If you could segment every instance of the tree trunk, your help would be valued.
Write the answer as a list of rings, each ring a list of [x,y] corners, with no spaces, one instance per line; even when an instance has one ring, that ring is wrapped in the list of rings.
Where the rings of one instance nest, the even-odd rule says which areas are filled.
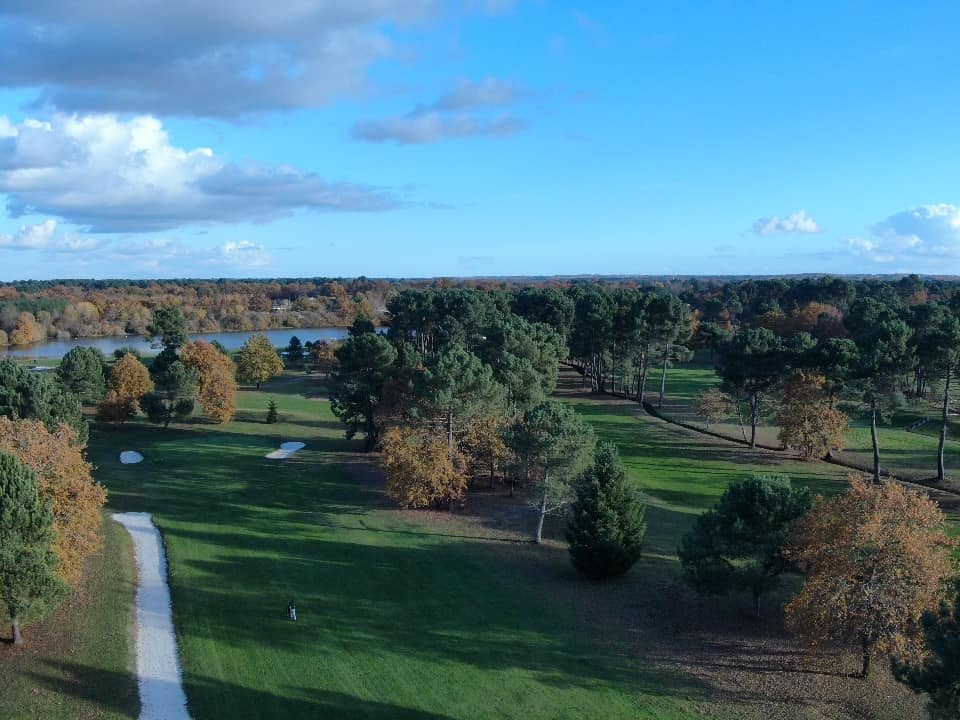
[[[735,400],[735,402],[739,424],[744,441],[747,442],[747,438],[743,419],[742,406],[741,400],[738,396]]]
[[[491,460],[489,467],[489,486],[490,490],[493,490],[495,485],[495,463]]]
[[[13,639],[13,644],[16,646],[23,646],[23,641],[20,625],[20,619],[18,615],[13,615],[11,620]]]
[[[870,643],[866,639],[862,639],[862,667],[860,675],[863,678],[868,678],[871,670],[871,657],[872,655]]]
[[[881,480],[880,453],[877,430],[877,415],[876,400],[871,398],[871,436],[873,452],[873,479],[874,483],[879,484]]]
[[[759,408],[760,402],[758,393],[752,393],[749,402],[751,427],[750,444],[750,448],[756,448],[756,439],[757,427],[759,416]]]
[[[665,387],[667,368],[669,355],[670,345],[665,344],[662,363],[662,372],[658,403],[658,408],[662,410],[665,391]]]
[[[645,388],[647,379],[649,364],[649,344],[647,344],[644,349],[642,363],[642,368],[640,384],[638,391],[638,400],[642,403],[645,399]]]
[[[542,536],[547,507],[548,493],[548,477],[544,479],[543,494],[539,508],[537,524],[535,534],[535,544],[542,544]]]
[[[448,408],[447,429],[448,451],[451,458],[453,457],[454,449],[453,420],[453,413],[452,408]]]
[[[950,395],[950,388],[952,372],[952,367],[948,365],[946,376],[942,410],[942,422],[938,450],[938,472],[937,477],[939,482],[943,482],[945,478],[945,466],[944,462],[945,444],[948,428],[948,415]]]

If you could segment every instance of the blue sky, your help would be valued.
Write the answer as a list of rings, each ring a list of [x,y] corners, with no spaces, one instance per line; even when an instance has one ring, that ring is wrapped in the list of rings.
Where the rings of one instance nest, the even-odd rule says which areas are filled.
[[[80,12],[71,0],[8,0],[0,6],[0,190],[6,210],[0,222],[0,278],[230,276],[420,276],[591,274],[960,273],[960,142],[956,128],[960,99],[954,80],[960,67],[960,6],[954,3],[850,2],[566,2],[546,0],[246,0],[89,0]]]

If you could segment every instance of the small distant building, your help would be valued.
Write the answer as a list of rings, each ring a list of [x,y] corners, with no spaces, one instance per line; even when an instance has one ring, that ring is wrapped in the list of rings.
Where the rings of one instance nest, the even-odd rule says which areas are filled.
[[[272,303],[271,312],[280,312],[289,311],[292,306],[292,301],[288,298],[284,298],[280,299],[274,299]]]

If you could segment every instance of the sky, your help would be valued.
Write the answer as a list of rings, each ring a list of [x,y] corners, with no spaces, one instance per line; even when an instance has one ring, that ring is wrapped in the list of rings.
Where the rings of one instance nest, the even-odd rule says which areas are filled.
[[[960,274],[960,4],[953,2],[815,1],[788,3],[734,1],[362,0],[2,0],[0,18],[0,280],[105,277],[409,277],[494,275],[892,273]]]

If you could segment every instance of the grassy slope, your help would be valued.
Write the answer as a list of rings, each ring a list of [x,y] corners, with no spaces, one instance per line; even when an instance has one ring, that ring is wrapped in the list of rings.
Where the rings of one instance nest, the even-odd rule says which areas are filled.
[[[35,718],[73,720],[135,718],[140,713],[135,679],[131,671],[133,665],[131,628],[136,577],[131,538],[118,524],[106,519],[104,526],[105,541],[103,551],[90,561],[86,586],[47,619],[25,627],[26,648],[20,650],[8,645],[0,647],[0,719]]]
[[[164,431],[136,424],[94,434],[91,445],[100,480],[109,485],[113,509],[153,511],[168,545],[176,620],[191,710],[195,718],[335,717],[434,720],[441,718],[691,718],[687,698],[697,697],[692,684],[644,669],[611,646],[598,644],[577,622],[573,610],[534,593],[521,559],[506,552],[490,552],[489,540],[446,535],[380,510],[381,494],[343,467],[356,459],[325,402],[297,397],[288,391],[304,392],[303,382],[281,382],[260,393],[243,392],[239,420],[223,427],[200,425]],[[304,439],[309,446],[292,460],[279,463],[262,458],[282,440]],[[120,466],[115,457],[121,449],[139,449],[148,458],[139,466]],[[277,398],[283,422],[269,427],[261,422],[269,396]],[[294,625],[283,616],[288,599],[296,599],[301,620]]]
[[[940,425],[937,408],[931,406],[925,415],[934,419],[915,431],[907,431],[908,426],[923,416],[915,411],[906,411],[895,413],[888,424],[879,426],[881,457],[882,464],[896,474],[909,477],[928,478],[936,475],[936,457]],[[703,420],[693,410],[692,405],[698,393],[719,384],[713,366],[701,352],[694,363],[675,366],[668,371],[665,405],[665,413],[685,422],[701,424]],[[863,413],[851,416],[851,425],[843,457],[862,466],[872,466],[872,451],[868,419]],[[954,420],[950,424],[946,454],[947,475],[960,477],[960,421]],[[769,425],[758,427],[758,439],[765,444],[778,445],[777,429]],[[660,370],[651,368],[647,399],[655,403],[660,384]],[[728,422],[714,426],[714,429],[734,437],[741,437],[741,431],[734,417]]]

